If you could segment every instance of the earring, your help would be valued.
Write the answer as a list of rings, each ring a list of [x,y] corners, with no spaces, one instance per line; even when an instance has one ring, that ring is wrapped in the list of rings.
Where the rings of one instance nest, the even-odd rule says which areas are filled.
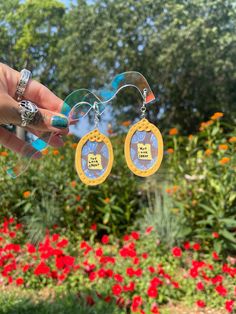
[[[110,173],[113,163],[113,151],[111,143],[108,137],[103,134],[99,132],[98,126],[100,113],[99,112],[98,105],[99,104],[95,103],[93,108],[95,112],[95,116],[94,120],[95,124],[95,129],[83,137],[78,144],[76,149],[75,160],[75,164],[76,170],[82,182],[88,185],[96,185],[100,184],[105,181],[107,177]]]
[[[145,177],[149,176],[155,173],[159,168],[161,164],[163,157],[163,141],[162,136],[158,128],[153,124],[152,124],[145,118],[146,114],[146,98],[147,90],[143,89],[143,95],[144,101],[141,107],[141,120],[132,126],[127,135],[125,141],[125,156],[127,164],[129,168],[132,172],[138,176]]]

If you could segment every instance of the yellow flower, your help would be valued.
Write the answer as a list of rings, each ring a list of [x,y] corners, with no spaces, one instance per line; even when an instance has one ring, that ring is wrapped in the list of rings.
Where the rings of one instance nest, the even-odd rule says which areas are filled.
[[[236,142],[236,137],[232,137],[228,140],[231,144],[232,143]]]
[[[174,149],[172,148],[168,148],[167,151],[168,154],[173,154],[174,153]]]
[[[224,157],[218,162],[222,165],[226,164],[230,162],[230,158],[228,157]]]
[[[29,198],[31,194],[31,192],[29,191],[25,191],[23,194],[24,199],[25,198]]]
[[[169,135],[177,135],[179,133],[177,128],[171,128],[169,131]]]
[[[211,116],[211,120],[216,120],[224,116],[225,115],[221,112],[217,112],[215,113]]]
[[[207,149],[205,152],[206,157],[207,156],[210,156],[212,154],[213,150],[211,149]]]
[[[218,150],[227,150],[228,149],[228,145],[226,144],[220,144],[218,148],[220,149]]]

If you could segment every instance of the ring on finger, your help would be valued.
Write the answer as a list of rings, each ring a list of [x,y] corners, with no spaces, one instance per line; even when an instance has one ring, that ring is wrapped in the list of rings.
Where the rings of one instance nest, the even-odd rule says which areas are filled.
[[[29,70],[25,69],[23,69],[20,73],[20,78],[16,88],[15,96],[17,101],[21,101],[23,97],[25,91],[28,83],[31,77],[31,72]]]
[[[39,112],[37,105],[30,101],[26,100],[23,100],[19,102],[19,111],[21,118],[21,126],[24,127],[33,122],[36,117],[38,112]]]

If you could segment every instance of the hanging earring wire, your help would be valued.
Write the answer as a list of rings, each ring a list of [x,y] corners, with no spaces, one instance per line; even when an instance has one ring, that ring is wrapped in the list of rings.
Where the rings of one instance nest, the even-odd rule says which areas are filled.
[[[147,90],[145,87],[143,90],[143,103],[140,109],[141,113],[141,119],[144,118],[145,118],[146,114],[146,102]]]

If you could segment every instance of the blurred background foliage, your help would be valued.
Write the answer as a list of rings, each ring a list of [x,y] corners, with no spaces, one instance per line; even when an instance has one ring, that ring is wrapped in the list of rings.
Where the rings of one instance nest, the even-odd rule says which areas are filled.
[[[20,70],[25,67],[32,70],[34,78],[39,80],[63,98],[77,88],[99,89],[109,82],[114,75],[129,70],[139,71],[145,76],[158,99],[157,103],[148,108],[148,118],[160,127],[165,136],[165,156],[163,165],[157,174],[146,180],[134,177],[126,167],[123,151],[124,136],[129,126],[138,116],[136,103],[138,96],[130,92],[119,95],[112,105],[109,128],[115,153],[115,163],[111,174],[105,183],[97,187],[87,187],[80,183],[74,169],[74,149],[78,138],[68,137],[66,144],[60,151],[50,148],[45,151],[44,161],[32,163],[27,171],[15,181],[5,175],[4,168],[9,161],[14,162],[17,157],[2,148],[0,157],[1,173],[1,216],[8,216],[13,214],[26,221],[32,239],[37,242],[44,233],[45,229],[57,225],[86,238],[109,233],[120,236],[135,223],[141,228],[154,224],[158,239],[172,245],[183,239],[201,239],[211,245],[211,231],[221,234],[215,250],[235,250],[235,208],[235,142],[228,139],[235,137],[236,106],[236,6],[233,0],[186,1],[182,0],[165,1],[157,0],[98,0],[92,1],[80,0],[68,6],[57,0],[0,1],[0,61]],[[200,122],[207,120],[216,111],[224,111],[224,123],[215,118],[198,132]],[[181,134],[168,135],[168,130],[175,126]],[[221,150],[218,146],[227,144],[227,149]],[[192,141],[186,136],[194,133]],[[222,157],[227,162],[221,163]]]

